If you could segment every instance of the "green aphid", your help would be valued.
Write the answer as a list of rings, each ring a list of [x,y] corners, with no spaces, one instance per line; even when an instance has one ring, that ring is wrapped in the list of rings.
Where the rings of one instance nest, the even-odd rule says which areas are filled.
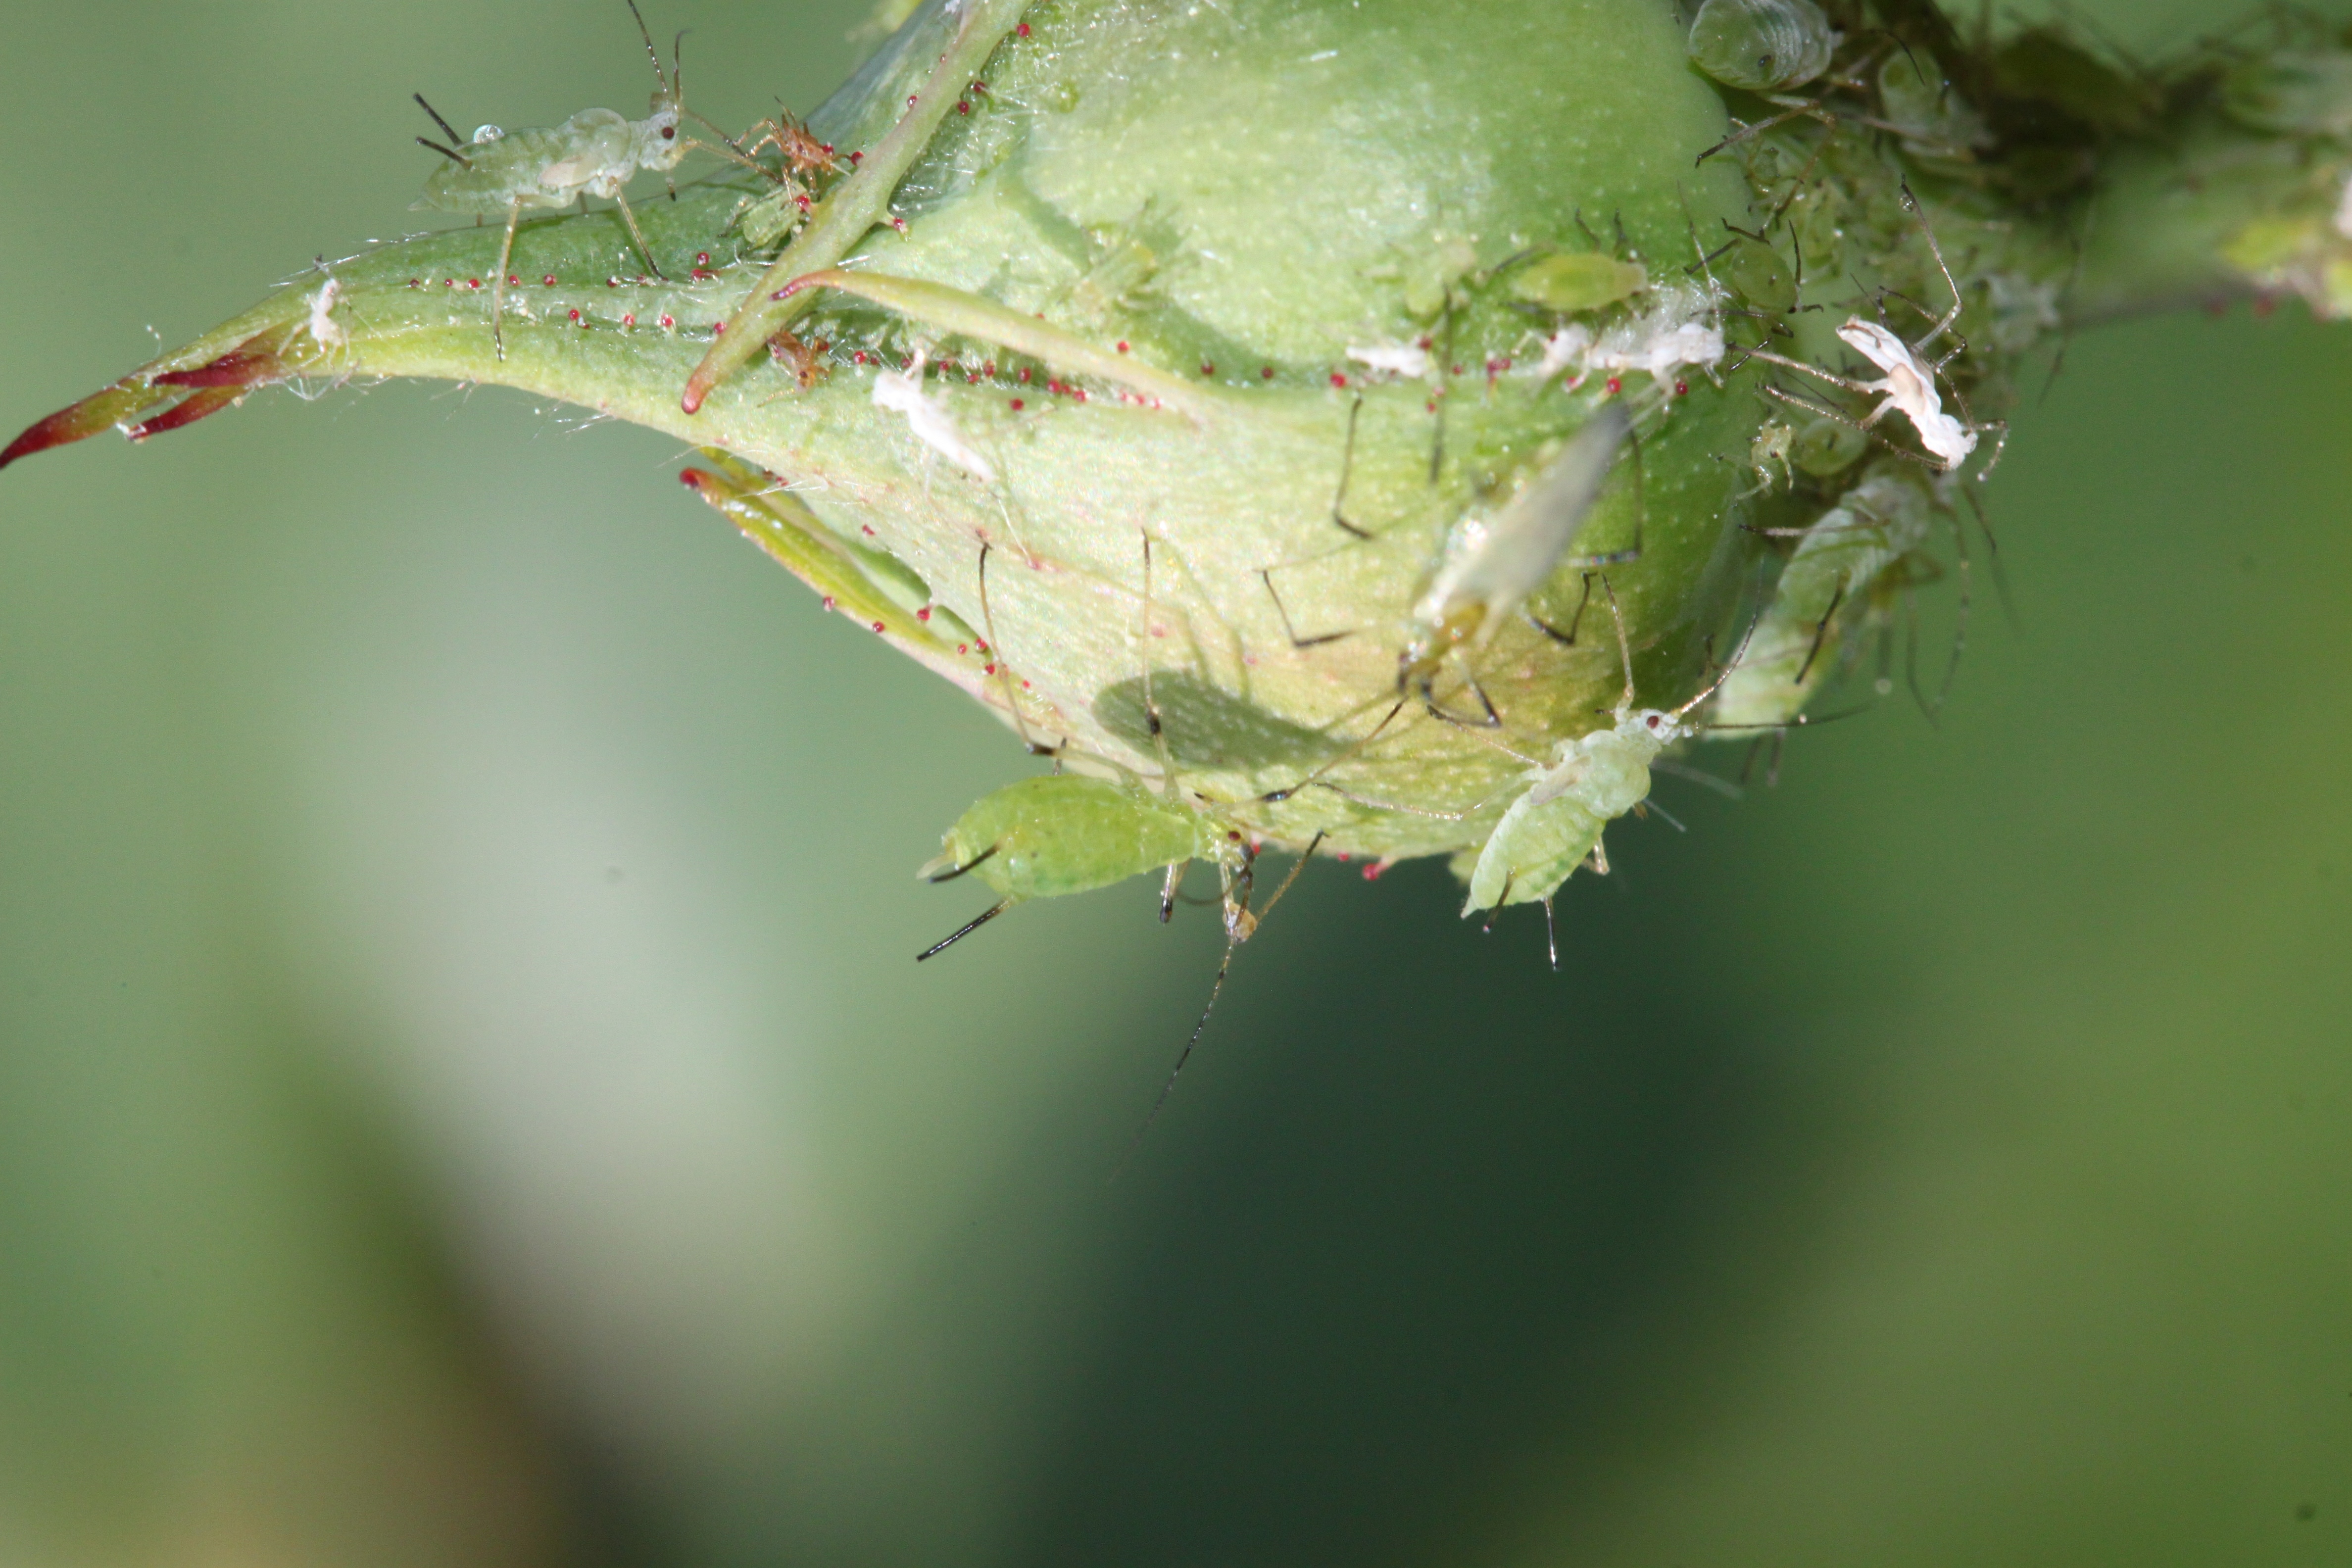
[[[1065,773],[1024,779],[985,796],[964,813],[944,835],[941,854],[919,873],[930,881],[944,881],[969,875],[1000,894],[1002,901],[921,956],[927,958],[1009,908],[1030,900],[1087,892],[1153,871],[1169,872],[1171,885],[1192,860],[1214,864],[1229,893],[1247,858],[1243,835],[1178,798],[1155,793],[1139,783]]]
[[[1796,721],[1838,659],[1843,637],[1855,619],[1872,611],[1899,564],[1922,546],[1933,523],[1935,503],[1925,483],[1906,473],[1881,473],[1865,479],[1805,531],[1779,577],[1772,600],[1748,637],[1743,655],[1720,684],[1708,715],[1708,730],[1738,740]]]
[[[1309,844],[1262,910],[1251,908],[1256,846],[1213,807],[1196,808],[1173,794],[1158,794],[1140,783],[1058,773],[1023,780],[986,795],[965,812],[943,837],[943,852],[918,873],[934,883],[971,876],[1002,895],[998,902],[916,957],[929,959],[1010,908],[1028,900],[1090,891],[1154,871],[1164,872],[1160,915],[1170,919],[1184,869],[1196,859],[1217,868],[1226,943],[1206,1003],[1143,1126],[1146,1130],[1166,1101],[1209,1021],[1238,947],[1288,889],[1322,838]]]
[[[1646,273],[1640,265],[1595,252],[1554,254],[1533,260],[1511,274],[1508,287],[1513,297],[1560,314],[1595,310],[1621,301],[1649,287]]]
[[[1799,303],[1800,290],[1796,268],[1772,246],[1754,238],[1740,236],[1713,264],[1715,275],[1749,305],[1757,309],[1778,313],[1792,312]]]
[[[1760,93],[1786,91],[1819,78],[1831,63],[1837,37],[1824,14],[1812,0],[1705,0],[1694,19],[1686,47],[1691,62],[1706,75],[1730,87]]]
[[[1652,765],[1662,752],[1693,733],[1685,717],[1711,696],[1722,679],[1673,710],[1636,709],[1629,641],[1612,591],[1610,597],[1626,681],[1610,726],[1559,743],[1550,763],[1533,766],[1525,776],[1527,786],[1506,812],[1471,868],[1463,915],[1538,901],[1550,918],[1552,896],[1570,874],[1588,861],[1605,873],[1607,863],[1601,841],[1606,826],[1641,806],[1650,793]]]
[[[417,100],[453,144],[416,139],[447,161],[432,174],[413,210],[437,210],[477,216],[505,216],[506,223],[492,285],[492,328],[497,357],[504,359],[501,326],[503,296],[517,225],[524,210],[556,210],[591,195],[615,201],[639,252],[655,276],[662,276],[622,192],[638,171],[668,172],[678,164],[690,143],[679,132],[683,83],[665,69],[634,2],[630,1],[659,82],[646,120],[635,121],[607,109],[583,110],[557,127],[504,131],[494,125],[482,125],[460,147],[456,131],[418,94]]]

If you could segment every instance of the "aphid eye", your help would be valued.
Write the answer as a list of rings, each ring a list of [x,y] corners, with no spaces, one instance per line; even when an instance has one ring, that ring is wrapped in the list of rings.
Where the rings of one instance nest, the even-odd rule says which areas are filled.
[[[664,126],[661,131],[661,135],[665,141],[674,139],[676,132],[675,127],[669,126]]]
[[[1654,731],[1660,726],[1661,720],[1659,715],[1654,713],[1647,716],[1646,721],[1647,726]]]

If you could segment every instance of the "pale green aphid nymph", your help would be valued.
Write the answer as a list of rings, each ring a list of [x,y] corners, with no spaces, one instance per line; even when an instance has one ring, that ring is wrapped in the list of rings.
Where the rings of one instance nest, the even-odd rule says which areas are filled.
[[[1705,0],[1693,22],[1687,47],[1693,64],[1714,79],[1735,88],[1762,93],[1783,91],[1818,79],[1830,65],[1837,37],[1824,14],[1812,0]]]
[[[434,171],[412,210],[438,210],[478,217],[504,216],[506,226],[492,282],[492,334],[498,358],[504,358],[501,321],[503,297],[517,226],[524,210],[557,210],[589,195],[615,202],[637,249],[655,277],[662,276],[622,190],[638,171],[667,172],[677,167],[690,144],[680,133],[682,79],[665,70],[634,0],[629,0],[660,82],[646,119],[634,122],[611,109],[583,109],[555,127],[506,131],[486,124],[460,147],[455,131],[418,95],[417,101],[450,138],[451,146],[416,139],[448,160]]]
[[[1002,895],[1002,902],[921,956],[928,957],[995,915],[1023,901],[1095,890],[1157,869],[1177,873],[1196,858],[1217,866],[1228,895],[1251,855],[1243,836],[1181,800],[1154,793],[1140,784],[1065,773],[1026,778],[986,795],[965,812],[944,835],[942,854],[918,873],[934,882],[970,875]]]
[[[1937,504],[1925,479],[1899,470],[1879,472],[1864,480],[1803,531],[1794,552],[1781,571],[1771,600],[1748,636],[1744,656],[1721,681],[1709,710],[1710,729],[1730,735],[1774,729],[1796,722],[1829,672],[1837,666],[1843,636],[1853,620],[1877,612],[1879,600],[1895,568],[1926,543]]]

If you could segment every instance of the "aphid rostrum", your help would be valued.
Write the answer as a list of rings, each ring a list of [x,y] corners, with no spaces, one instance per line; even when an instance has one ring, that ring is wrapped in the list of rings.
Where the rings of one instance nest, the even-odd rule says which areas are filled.
[[[432,174],[414,208],[506,218],[492,287],[492,328],[497,356],[503,360],[502,317],[503,294],[517,227],[525,210],[556,210],[590,195],[614,200],[651,273],[662,276],[622,189],[640,171],[667,173],[682,160],[689,143],[680,133],[682,73],[665,70],[634,0],[627,0],[656,71],[658,85],[646,120],[633,121],[607,108],[583,110],[556,127],[507,131],[485,124],[460,146],[455,131],[418,94],[417,100],[449,139],[449,145],[417,138],[447,161]]]

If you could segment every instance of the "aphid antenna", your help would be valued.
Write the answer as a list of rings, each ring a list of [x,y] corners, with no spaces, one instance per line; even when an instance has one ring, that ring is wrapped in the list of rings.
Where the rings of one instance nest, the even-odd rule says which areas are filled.
[[[663,98],[675,106],[679,100],[679,91],[673,87],[671,77],[665,69],[650,34],[635,0],[625,0],[638,27],[657,78],[657,82]]]
[[[1811,100],[1787,109],[1780,113],[1755,122],[1733,122],[1740,127],[1732,134],[1701,153],[1695,161],[1694,166],[1701,165],[1711,157],[1795,119],[1811,118],[1835,130],[1841,118],[1822,106],[1819,100]],[[1772,101],[1780,102],[1780,99],[1772,96]]]
[[[916,962],[925,961],[941,952],[1012,907],[1018,900],[1008,896],[934,944],[916,955]]]

